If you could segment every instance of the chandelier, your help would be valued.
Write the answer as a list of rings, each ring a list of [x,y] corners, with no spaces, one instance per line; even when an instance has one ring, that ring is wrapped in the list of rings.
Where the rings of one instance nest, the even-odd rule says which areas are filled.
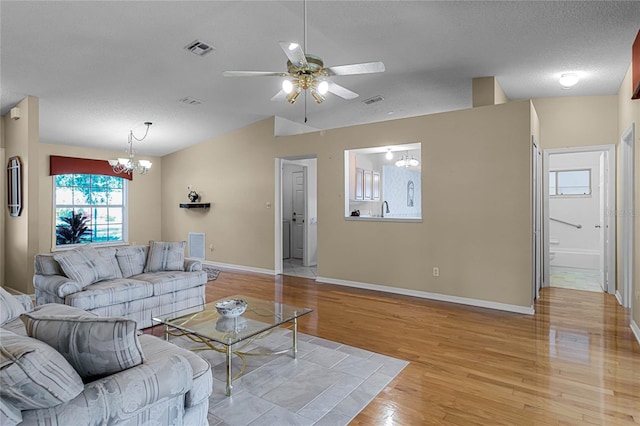
[[[133,148],[133,140],[140,141],[144,140],[146,138],[151,122],[145,122],[146,130],[144,136],[141,138],[136,138],[131,130],[128,136],[128,147],[126,151],[128,155],[128,158],[108,159],[109,164],[115,173],[122,173],[131,174],[135,171],[142,175],[147,174],[153,164],[147,160],[140,160],[136,161]]]
[[[413,155],[409,156],[408,151],[407,153],[400,158],[400,159],[395,162],[395,166],[408,168],[409,167],[418,167],[420,163],[419,162]]]

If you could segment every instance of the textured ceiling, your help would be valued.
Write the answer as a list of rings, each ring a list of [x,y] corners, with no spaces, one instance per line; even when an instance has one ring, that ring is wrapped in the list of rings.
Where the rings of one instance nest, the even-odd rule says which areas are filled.
[[[0,1],[0,90],[2,115],[28,94],[40,98],[40,137],[42,142],[124,150],[129,129],[142,135],[145,121],[154,122],[146,141],[134,144],[139,153],[161,156],[273,115],[303,124],[306,111],[302,96],[295,105],[269,100],[280,89],[280,77],[226,78],[221,75],[226,70],[286,71],[286,60],[278,41],[303,41],[303,1]],[[507,2],[345,1],[309,1],[307,5],[307,52],[323,57],[326,66],[383,60],[386,73],[357,76],[335,76],[333,80],[361,95],[351,102],[331,95],[319,106],[310,97],[307,103],[308,126],[325,129],[471,107],[471,78],[495,75],[509,99],[616,94],[631,60],[631,46],[640,26],[640,2],[540,2],[518,1]],[[215,51],[204,57],[197,57],[183,48],[195,38],[214,45]],[[562,90],[557,81],[561,72],[579,72],[583,79],[571,90]],[[204,102],[200,105],[186,105],[178,101],[188,95]],[[385,100],[368,106],[360,101],[380,94]]]

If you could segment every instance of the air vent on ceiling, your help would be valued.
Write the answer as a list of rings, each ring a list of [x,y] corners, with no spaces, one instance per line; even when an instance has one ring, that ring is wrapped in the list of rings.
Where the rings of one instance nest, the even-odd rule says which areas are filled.
[[[185,97],[181,99],[178,101],[189,105],[199,105],[203,103],[203,101],[197,99],[192,97]]]
[[[213,50],[213,46],[198,40],[196,40],[183,47],[187,50],[199,56],[204,56],[209,53]]]
[[[384,100],[384,97],[380,95],[379,95],[363,100],[362,102],[366,105],[368,105],[379,102]]]

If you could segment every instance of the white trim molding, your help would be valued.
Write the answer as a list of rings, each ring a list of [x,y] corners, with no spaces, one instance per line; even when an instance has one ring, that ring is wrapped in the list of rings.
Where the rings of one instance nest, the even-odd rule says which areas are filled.
[[[507,304],[496,302],[448,295],[387,286],[322,277],[317,277],[316,281],[320,283],[332,284],[371,290],[410,296],[421,298],[441,301],[466,305],[523,314],[532,315],[535,313],[533,306],[529,307]]]
[[[640,344],[640,327],[632,320],[630,324],[630,327],[638,343]]]
[[[623,300],[622,296],[618,290],[617,289],[615,295],[616,299],[621,306],[623,306]]]
[[[205,261],[201,261],[203,266],[209,266],[219,268],[234,270],[250,272],[258,273],[270,275],[277,275],[275,270],[266,269],[247,266],[242,265],[230,264],[217,262]]]

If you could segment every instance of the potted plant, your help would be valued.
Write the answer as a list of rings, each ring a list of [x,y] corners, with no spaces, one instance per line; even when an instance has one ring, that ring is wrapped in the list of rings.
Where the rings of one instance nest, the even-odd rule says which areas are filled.
[[[69,244],[77,244],[81,242],[83,236],[90,234],[92,233],[88,226],[89,218],[82,213],[73,213],[73,211],[69,217],[60,217],[66,224],[56,225],[56,237],[58,245]]]

